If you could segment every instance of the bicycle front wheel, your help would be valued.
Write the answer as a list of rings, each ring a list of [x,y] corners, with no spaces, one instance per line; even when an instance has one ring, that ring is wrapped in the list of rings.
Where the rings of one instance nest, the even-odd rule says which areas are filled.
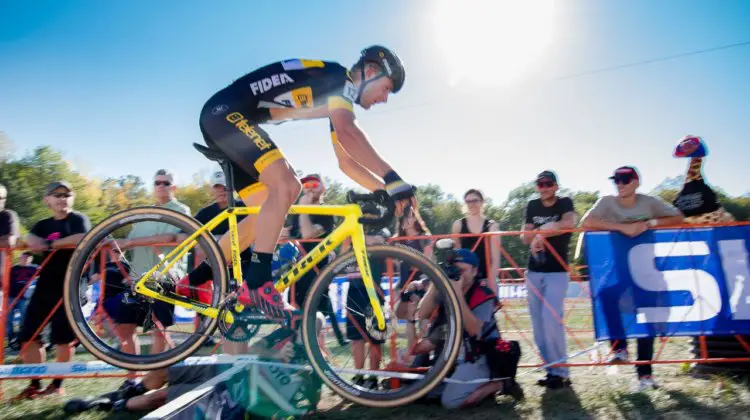
[[[216,330],[217,318],[205,317],[194,323],[191,311],[177,312],[182,307],[135,294],[132,285],[167,256],[176,244],[151,244],[132,249],[121,249],[117,242],[133,237],[135,232],[150,232],[143,236],[155,235],[151,232],[180,232],[190,236],[202,227],[193,217],[166,208],[156,207],[140,207],[119,212],[102,221],[84,236],[73,253],[66,273],[63,294],[65,311],[71,327],[81,344],[92,354],[102,361],[126,370],[152,370],[164,368],[181,361],[198,351],[202,345]],[[176,261],[167,276],[155,278],[152,283],[164,296],[196,306],[218,308],[227,291],[227,272],[216,239],[208,231],[197,238],[193,251],[199,246],[212,270],[212,280],[200,287],[192,287],[190,298],[175,294],[175,283],[189,271],[188,256]],[[210,295],[208,304],[194,301],[199,291]]]
[[[305,299],[302,329],[302,339],[312,367],[326,385],[343,398],[364,406],[376,408],[389,408],[408,404],[426,395],[438,386],[453,367],[462,345],[462,321],[459,301],[451,281],[439,267],[423,255],[410,248],[399,245],[367,246],[369,263],[386,318],[387,330],[383,332],[375,330],[377,322],[372,315],[371,306],[362,289],[361,277],[353,251],[345,253],[326,266],[311,287]],[[415,325],[406,319],[397,319],[394,308],[400,300],[398,290],[413,281],[419,281],[430,287],[441,307],[441,311],[434,310],[431,325],[415,337],[408,329]],[[336,319],[346,323],[348,343],[325,340],[325,332],[321,333],[317,312],[331,307],[342,308]],[[416,363],[411,353],[416,342],[428,335],[438,346],[428,357],[431,361],[425,365]],[[371,369],[363,370],[364,359],[369,359]]]

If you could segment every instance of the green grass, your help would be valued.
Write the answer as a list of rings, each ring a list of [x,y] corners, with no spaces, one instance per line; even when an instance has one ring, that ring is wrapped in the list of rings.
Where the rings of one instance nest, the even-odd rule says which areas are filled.
[[[527,376],[520,379],[527,397],[522,403],[514,403],[510,397],[499,397],[476,408],[461,410],[460,420],[532,418],[559,419],[703,419],[748,418],[747,408],[750,403],[750,394],[747,383],[742,384],[726,380],[699,380],[672,372],[659,372],[659,378],[663,388],[642,393],[629,392],[628,385],[633,375],[629,372],[611,376],[578,370],[574,374],[574,387],[569,390],[545,391],[533,383],[537,377]],[[321,412],[314,418],[337,419],[375,419],[379,418],[415,420],[420,419],[455,419],[458,413],[447,411],[438,406],[411,406],[388,410],[373,410],[355,406],[330,397],[320,405]]]
[[[706,379],[693,378],[681,365],[654,365],[654,376],[663,388],[643,392],[630,390],[635,382],[634,366],[627,365],[616,367],[572,367],[573,388],[569,390],[546,391],[534,383],[544,374],[526,369],[519,370],[519,379],[527,398],[518,404],[505,395],[478,407],[461,411],[461,420],[488,419],[547,418],[556,420],[593,419],[729,419],[750,418],[750,382],[717,376]],[[65,381],[66,396],[12,404],[0,403],[0,419],[65,419],[62,404],[70,398],[91,396],[114,390],[123,379],[74,379]],[[415,405],[387,410],[374,410],[353,405],[325,390],[318,412],[312,418],[357,420],[382,419],[453,419],[459,414],[447,411],[438,406]],[[506,332],[505,338],[521,339],[523,350],[522,364],[534,364],[539,362],[537,354],[521,336],[520,332],[506,333],[510,330],[529,330],[522,335],[533,341],[529,319],[522,301],[507,301],[504,309],[514,317],[514,325],[507,321],[502,313],[498,314],[499,325]],[[687,337],[672,338],[660,358],[692,358],[691,345]],[[567,320],[567,325],[576,329],[591,329],[588,303],[579,300]],[[17,394],[29,382],[24,381],[3,381],[2,385],[6,398]],[[109,413],[90,412],[72,418],[79,419],[129,419],[141,416],[115,416]],[[578,332],[576,336],[585,349],[594,342],[592,332]],[[584,354],[571,362],[589,362],[596,359],[595,354]],[[574,340],[568,339],[570,354],[583,348]],[[75,360],[90,360],[90,356],[78,354]],[[635,354],[635,341],[630,341],[631,356]],[[657,339],[656,352],[660,348]]]

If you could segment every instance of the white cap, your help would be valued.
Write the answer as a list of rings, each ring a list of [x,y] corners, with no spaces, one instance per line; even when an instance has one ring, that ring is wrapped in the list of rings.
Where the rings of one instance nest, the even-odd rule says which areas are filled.
[[[218,171],[218,172],[213,173],[210,180],[211,182],[211,186],[220,185],[226,187],[226,182],[224,173],[222,171]]]

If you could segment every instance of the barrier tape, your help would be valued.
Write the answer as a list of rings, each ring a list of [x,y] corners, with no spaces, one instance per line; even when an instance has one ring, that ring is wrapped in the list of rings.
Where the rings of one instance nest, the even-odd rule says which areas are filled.
[[[50,363],[15,365],[0,365],[0,379],[24,378],[37,376],[76,375],[82,375],[89,374],[94,377],[101,373],[111,374],[117,372],[127,373],[127,371],[100,361],[77,363],[73,362],[61,363]],[[264,360],[254,355],[232,355],[223,354],[219,355],[191,357],[171,366],[187,366],[217,364],[235,364],[239,363],[278,367],[289,369],[312,371],[312,367],[308,365],[291,364]],[[425,375],[417,373],[395,372],[379,370],[373,370],[340,368],[334,369],[337,373],[370,375],[391,378],[414,380],[420,379]],[[582,355],[598,347],[599,342],[590,347],[567,356],[559,360],[526,371],[516,376],[522,376]],[[508,378],[482,379],[475,379],[467,381],[454,380],[447,377],[442,381],[449,383],[467,384],[482,383],[501,380]]]
[[[63,375],[72,374],[76,375],[89,374],[96,377],[96,374],[104,373],[109,374],[121,372],[125,375],[128,371],[101,361],[93,361],[91,362],[76,362],[54,363],[0,365],[0,379],[9,379],[23,377]],[[242,355],[238,356],[223,354],[219,355],[190,357],[181,362],[177,363],[171,366],[182,366],[216,364],[247,362],[251,363],[262,362],[257,356],[251,355]]]

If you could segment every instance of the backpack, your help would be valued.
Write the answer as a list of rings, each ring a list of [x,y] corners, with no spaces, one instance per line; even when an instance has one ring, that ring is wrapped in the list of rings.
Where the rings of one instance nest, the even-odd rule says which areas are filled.
[[[491,373],[490,379],[501,378],[515,378],[521,355],[521,349],[518,341],[507,341],[503,339],[496,324],[494,327],[487,330],[478,338],[472,338],[465,340],[467,347],[467,361],[474,360],[482,355],[486,356]],[[467,292],[469,307],[473,309],[482,304],[490,300],[497,299],[495,295],[490,289],[475,282]],[[498,331],[498,337],[492,338],[489,337],[494,331]]]

